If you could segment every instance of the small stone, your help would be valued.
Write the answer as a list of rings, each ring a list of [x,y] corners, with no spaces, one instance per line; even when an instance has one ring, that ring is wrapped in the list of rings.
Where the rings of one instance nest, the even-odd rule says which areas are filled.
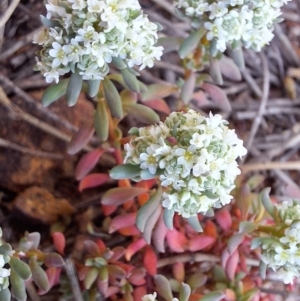
[[[47,225],[50,225],[58,221],[59,217],[64,216],[72,215],[75,211],[74,207],[65,199],[55,198],[48,190],[38,187],[34,186],[25,190],[16,197],[13,203],[14,204],[14,208],[18,210],[28,217],[32,218],[41,222]]]

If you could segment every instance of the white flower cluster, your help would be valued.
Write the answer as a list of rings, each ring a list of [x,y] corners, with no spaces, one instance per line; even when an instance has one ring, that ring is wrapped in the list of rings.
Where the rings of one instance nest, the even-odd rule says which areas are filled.
[[[187,113],[179,112],[173,112],[164,122],[145,128],[140,128],[135,139],[125,145],[126,155],[125,162],[141,166],[141,178],[152,178],[158,175],[162,186],[167,188],[163,194],[163,206],[168,209],[177,212],[186,218],[201,213],[205,214],[212,207],[218,208],[229,203],[232,197],[229,193],[235,187],[234,180],[240,172],[236,159],[245,155],[247,151],[243,146],[243,142],[237,136],[234,130],[230,130],[226,125],[227,121],[223,120],[221,114],[213,115],[211,112],[208,118],[190,109]]]
[[[149,21],[146,15],[142,14],[138,0],[46,0],[47,15],[43,22],[49,24],[49,28],[42,29],[34,38],[33,42],[43,46],[39,54],[41,60],[37,59],[37,69],[43,73],[47,82],[58,81],[60,76],[77,69],[84,80],[101,80],[109,71],[108,65],[114,57],[121,59],[130,67],[137,65],[142,69],[146,67],[152,67],[154,59],[160,59],[163,48],[154,46],[157,40],[158,25]]]
[[[300,204],[295,201],[291,202],[286,201],[281,204],[276,205],[279,217],[285,227],[284,232],[280,237],[273,237],[269,239],[262,240],[262,256],[261,260],[270,268],[276,272],[276,276],[285,283],[292,283],[294,278],[300,277]]]
[[[156,300],[157,294],[156,292],[155,292],[152,294],[145,295],[142,297],[142,301],[158,301]],[[172,301],[179,301],[178,298],[173,298]]]
[[[6,254],[1,254],[0,252],[0,291],[5,289],[8,288],[9,284],[10,269],[8,269],[4,268],[4,265],[10,261],[10,256]],[[0,227],[0,246],[4,245],[3,244],[1,237],[2,237],[2,230]]]
[[[224,53],[227,44],[235,47],[237,43],[242,43],[246,48],[250,48],[256,51],[260,51],[262,47],[270,42],[273,37],[273,25],[281,14],[280,8],[290,0],[227,0],[219,1],[197,0],[175,0],[177,7],[182,9],[186,15],[194,19],[200,19],[200,26],[204,26],[208,30],[206,37],[209,40],[215,42],[217,50]]]

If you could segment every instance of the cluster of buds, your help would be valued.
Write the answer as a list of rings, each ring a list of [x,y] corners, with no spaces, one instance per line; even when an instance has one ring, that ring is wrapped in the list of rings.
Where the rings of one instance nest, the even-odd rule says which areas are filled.
[[[294,278],[300,277],[300,204],[295,201],[287,201],[276,205],[277,213],[281,223],[281,230],[277,233],[269,238],[261,238],[262,255],[261,260],[266,266],[276,272],[276,276],[287,284],[292,283]]]
[[[142,13],[138,0],[68,0],[64,1],[58,0],[47,0],[46,8],[47,12],[46,18],[42,18],[43,22],[47,27],[41,30],[34,38],[34,42],[42,46],[37,59],[37,69],[43,73],[48,83],[54,81],[58,82],[60,76],[77,70],[84,80],[101,80],[108,74],[109,70],[108,64],[116,60],[119,65],[121,61],[130,67],[137,65],[142,69],[146,67],[152,67],[154,59],[160,59],[163,48],[154,46],[157,40],[157,34],[158,26],[148,20],[147,16]]]
[[[212,207],[219,208],[231,202],[232,197],[230,193],[233,188],[235,179],[240,173],[236,159],[245,155],[247,151],[243,146],[243,142],[237,136],[234,130],[230,129],[226,126],[227,122],[220,114],[214,115],[211,112],[208,118],[193,110],[189,110],[187,113],[179,112],[173,112],[164,122],[145,128],[136,129],[132,131],[138,136],[125,145],[126,155],[125,162],[139,166],[141,170],[140,177],[134,180],[153,178],[159,176],[160,182],[164,189],[162,205],[170,211],[177,212],[186,219],[199,213],[206,214]]]
[[[228,0],[218,1],[196,0],[175,0],[176,6],[181,9],[189,17],[193,19],[193,24],[198,27],[204,26],[207,30],[206,38],[211,42],[211,46],[218,51],[224,52],[229,44],[230,48],[235,48],[241,45],[256,51],[260,51],[262,47],[270,42],[274,36],[272,32],[274,23],[278,22],[281,14],[281,7],[291,0],[276,0],[272,1],[256,0]]]

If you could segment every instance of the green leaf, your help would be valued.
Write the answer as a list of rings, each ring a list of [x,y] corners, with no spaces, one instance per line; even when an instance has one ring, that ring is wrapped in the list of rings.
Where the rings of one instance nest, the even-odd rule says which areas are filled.
[[[124,106],[124,109],[127,113],[132,115],[133,117],[139,121],[150,124],[157,123],[158,123],[160,119],[158,114],[148,107],[140,104],[130,104]]]
[[[168,280],[165,276],[159,274],[154,276],[154,280],[158,294],[162,296],[164,299],[168,301],[172,301],[173,299],[173,295],[172,293],[170,284]]]
[[[203,230],[198,218],[198,215],[194,216],[190,216],[189,218],[187,218],[188,223],[195,231],[199,232],[203,232]]]
[[[111,177],[111,178],[119,180],[120,179],[128,179],[136,177],[140,175],[141,170],[139,165],[126,164],[122,164],[122,165],[115,166],[115,167],[111,169],[109,173]]]
[[[4,289],[0,291],[0,300],[3,301],[11,301],[11,294],[9,289],[7,288],[8,289]]]
[[[113,83],[106,77],[103,81],[103,85],[105,97],[106,100],[109,108],[113,117],[120,119],[123,117],[123,112],[121,99],[118,91]]]
[[[183,59],[189,55],[198,45],[201,39],[204,35],[206,32],[206,30],[204,26],[201,27],[201,28],[196,31],[192,32],[183,42],[180,47],[178,52],[181,59]]]
[[[191,289],[189,285],[185,283],[182,283],[179,295],[179,301],[188,301],[189,297],[191,293]]]
[[[19,301],[26,301],[27,299],[26,289],[24,280],[13,270],[11,270],[10,278],[10,282],[12,287],[11,292],[12,290],[12,295]]]
[[[245,233],[239,233],[234,235],[228,240],[228,250],[231,256],[234,252],[238,247],[244,240]]]
[[[202,287],[207,281],[207,276],[201,272],[196,272],[188,279],[187,283],[194,291],[194,289]]]
[[[31,259],[29,264],[31,269],[32,275],[32,279],[35,283],[43,292],[47,292],[50,288],[50,286],[48,278],[46,273],[42,268],[37,262],[35,259]]]
[[[30,268],[27,264],[18,258],[16,257],[11,257],[9,264],[12,270],[13,270],[17,273],[19,277],[26,281],[30,279],[32,275]]]
[[[219,301],[221,300],[226,296],[222,293],[224,292],[218,291],[213,291],[215,292],[211,292],[207,294],[198,301]]]
[[[5,256],[10,256],[12,253],[12,249],[11,245],[7,243],[3,243],[0,247],[0,254],[4,255]]]
[[[98,94],[101,82],[101,80],[90,80],[86,83],[88,83],[88,94],[90,97],[94,97]]]
[[[209,73],[214,82],[218,85],[222,85],[223,84],[223,80],[219,64],[218,59],[212,58],[210,59],[209,72]]]
[[[147,192],[147,189],[143,188],[135,187],[116,187],[118,188],[113,188],[109,190],[102,196],[101,203],[105,205],[119,205],[143,193]]]
[[[174,212],[175,211],[164,208],[163,217],[164,222],[167,228],[171,230],[173,229],[173,222]]]
[[[58,83],[50,86],[46,89],[44,93],[43,92],[42,100],[41,100],[44,107],[46,107],[48,106],[59,99],[61,97],[66,94],[69,81],[69,79],[65,79],[63,80],[62,80]]]
[[[181,89],[181,97],[182,101],[186,104],[188,104],[192,97],[194,90],[196,81],[196,77],[194,72],[191,72],[189,76],[184,83]]]
[[[51,20],[42,15],[40,15],[40,17],[41,21],[44,26],[49,28],[52,27],[52,28],[56,27],[60,27],[60,23],[57,21]]]
[[[138,81],[135,75],[131,74],[133,73],[129,71],[128,68],[120,70],[123,77],[124,81],[128,87],[129,87],[131,91],[139,93],[140,91],[140,89]]]
[[[157,208],[160,202],[162,194],[162,190],[160,186],[157,190],[145,204],[138,210],[136,220],[136,225],[138,229],[142,232],[144,232],[145,226],[148,220]]]
[[[137,102],[137,93],[131,91],[126,89],[124,89],[120,94],[121,100],[123,105],[126,104],[124,105],[132,104]]]
[[[268,187],[264,189],[263,190],[259,195],[259,201],[261,201],[267,212],[275,219],[276,216],[275,211],[275,207],[270,198],[269,195],[271,188]]]
[[[178,89],[176,86],[164,84],[152,84],[147,87],[147,91],[142,93],[141,96],[141,100],[144,101],[153,100],[159,98],[163,98],[168,96],[177,91]]]
[[[90,269],[86,276],[84,280],[84,287],[89,290],[98,277],[99,272],[98,268],[94,267]]]
[[[247,291],[248,292],[243,293],[243,296],[239,298],[239,301],[250,301],[254,299],[252,298],[256,297],[254,296],[260,292],[261,291],[257,288],[254,288]]]
[[[97,106],[94,116],[94,125],[97,135],[101,141],[105,141],[108,139],[109,129],[109,123],[108,114],[105,103],[103,100],[99,100]]]
[[[243,53],[243,51],[241,47],[239,47],[235,49],[231,49],[229,48],[227,49],[230,56],[238,67],[242,70],[245,68],[245,63]]]
[[[83,81],[82,77],[77,70],[74,74],[73,72],[72,74],[69,81],[66,94],[67,102],[69,106],[73,106],[76,104],[82,88]]]
[[[127,66],[123,59],[122,59],[118,57],[113,57],[112,59],[112,63],[116,68],[121,70],[127,68]]]
[[[254,231],[254,229],[255,231],[257,227],[258,226],[253,223],[248,221],[242,221],[239,225],[239,232],[242,233],[248,234]]]

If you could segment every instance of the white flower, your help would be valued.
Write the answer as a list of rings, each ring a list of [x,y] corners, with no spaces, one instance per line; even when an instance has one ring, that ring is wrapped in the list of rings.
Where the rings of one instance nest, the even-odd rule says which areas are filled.
[[[49,55],[54,58],[53,62],[52,63],[52,67],[55,68],[61,65],[61,64],[66,65],[68,64],[68,59],[66,53],[63,48],[59,43],[53,41],[52,46],[54,48],[49,51]]]
[[[162,202],[163,207],[178,213],[187,218],[200,213],[206,214],[212,207],[218,208],[229,203],[232,198],[229,193],[235,187],[234,180],[240,172],[236,159],[245,154],[245,149],[242,145],[242,141],[237,136],[234,131],[230,131],[226,125],[228,123],[219,115],[211,115],[205,117],[191,109],[187,113],[173,112],[166,118],[165,122],[139,129],[138,136],[125,146],[126,154],[126,162],[135,165],[140,165],[141,170],[147,168],[154,178],[158,170],[160,183],[165,189]]]
[[[157,293],[155,292],[152,294],[145,295],[142,297],[142,301],[156,301]]]

